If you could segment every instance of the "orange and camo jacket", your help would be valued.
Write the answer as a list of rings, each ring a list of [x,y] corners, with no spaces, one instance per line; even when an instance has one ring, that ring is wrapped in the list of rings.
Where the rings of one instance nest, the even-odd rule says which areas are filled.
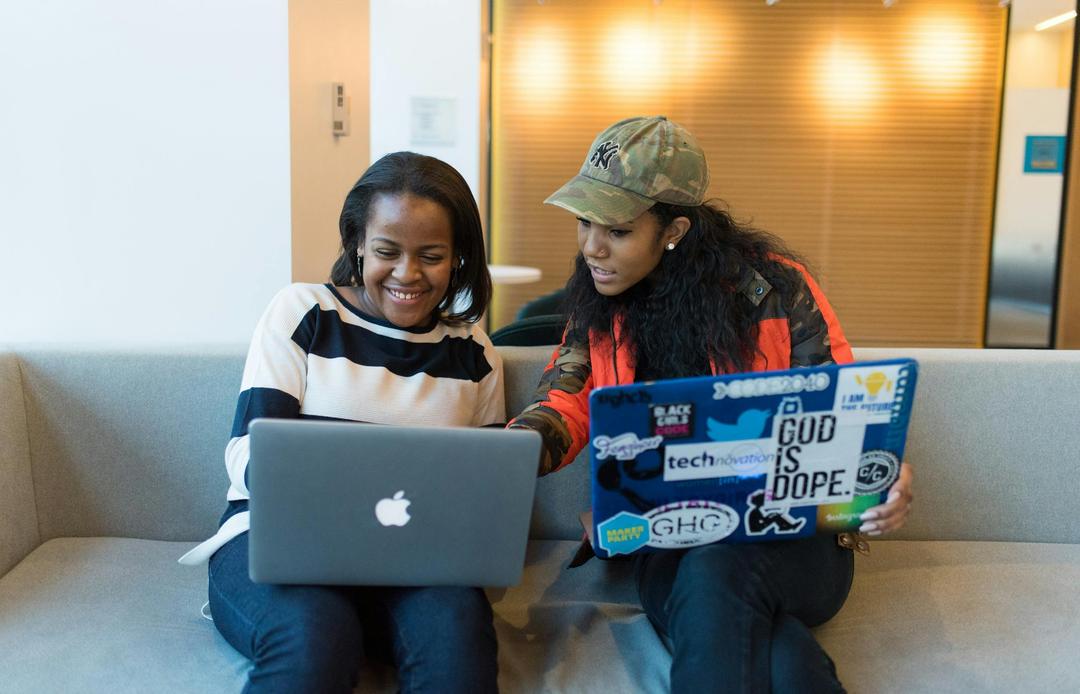
[[[507,425],[512,428],[528,428],[540,432],[544,442],[539,474],[552,472],[572,462],[589,440],[589,394],[594,388],[635,382],[630,346],[621,339],[620,325],[616,322],[610,335],[591,333],[588,344],[562,344],[557,347],[543,374],[532,404]],[[757,325],[757,352],[749,371],[779,370],[853,361],[851,348],[829,303],[818,285],[802,265],[785,258],[774,258],[795,269],[801,282],[791,296],[782,296],[756,271],[748,268],[736,290],[755,306]]]

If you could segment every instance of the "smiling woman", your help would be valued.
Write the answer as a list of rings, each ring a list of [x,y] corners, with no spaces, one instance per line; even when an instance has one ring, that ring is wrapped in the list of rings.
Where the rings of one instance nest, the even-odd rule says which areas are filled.
[[[505,421],[501,359],[476,321],[485,312],[491,289],[477,207],[465,180],[451,166],[431,157],[400,151],[373,163],[346,197],[339,224],[343,249],[331,272],[332,284],[293,284],[279,292],[263,315],[252,339],[225,461],[231,484],[218,533],[180,560],[186,564],[209,560],[209,605],[217,628],[228,642],[254,662],[247,691],[352,691],[365,637],[373,629],[391,645],[402,691],[412,691],[433,680],[446,692],[496,691],[495,639],[490,606],[482,589],[465,587],[393,587],[295,586],[254,583],[248,575],[248,426],[257,417],[330,419],[381,424],[432,426],[484,426]],[[403,511],[407,503],[400,492],[381,507]],[[401,523],[408,515],[390,513],[389,523]]]

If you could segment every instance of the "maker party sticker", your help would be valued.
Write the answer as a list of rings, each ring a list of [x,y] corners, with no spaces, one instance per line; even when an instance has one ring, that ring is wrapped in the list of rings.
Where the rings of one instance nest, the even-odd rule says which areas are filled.
[[[649,519],[639,515],[623,511],[597,525],[597,538],[599,547],[604,550],[610,555],[629,554],[648,544],[650,537]]]
[[[682,548],[715,542],[727,538],[740,524],[740,516],[732,507],[723,504],[706,500],[690,500],[670,503],[650,510],[645,515],[649,522],[650,536],[648,546],[658,548]]]

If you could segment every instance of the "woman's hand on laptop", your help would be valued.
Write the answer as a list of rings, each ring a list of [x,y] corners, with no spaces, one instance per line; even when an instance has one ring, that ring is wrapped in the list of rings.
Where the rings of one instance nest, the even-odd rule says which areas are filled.
[[[890,488],[886,502],[869,509],[860,516],[863,523],[858,530],[871,536],[875,536],[896,530],[904,525],[910,512],[913,497],[911,489],[912,485],[912,469],[908,463],[902,462],[898,479]]]

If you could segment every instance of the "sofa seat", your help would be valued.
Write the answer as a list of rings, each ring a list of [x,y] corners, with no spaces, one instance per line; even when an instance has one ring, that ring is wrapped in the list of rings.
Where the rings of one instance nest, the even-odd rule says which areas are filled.
[[[241,691],[249,662],[232,649],[198,611],[206,599],[206,569],[180,566],[175,560],[195,543],[115,538],[58,538],[43,543],[0,580],[0,672],[5,673],[0,690],[16,692],[206,692]],[[642,684],[647,692],[666,689],[668,656],[635,601],[628,565],[594,562],[580,570],[562,571],[578,544],[570,541],[531,541],[523,583],[510,589],[490,589],[500,647],[500,688],[504,691],[633,691]],[[381,667],[366,667],[358,691],[396,691],[392,673]]]
[[[1073,692],[1080,679],[1080,659],[1077,652],[1080,635],[1080,545],[973,541],[887,541],[871,542],[871,555],[857,557],[855,585],[840,615],[816,630],[816,635],[837,664],[841,680],[852,692]]]
[[[871,556],[858,556],[855,585],[843,611],[816,633],[837,664],[843,681],[851,692],[1065,691],[1080,678],[1075,646],[1080,640],[1080,546],[1005,542],[883,541],[873,543]],[[60,538],[45,542],[0,580],[0,668],[7,691],[213,692],[241,690],[249,666],[198,613],[206,594],[205,570],[177,566],[175,559],[194,543],[110,538]],[[563,570],[577,545],[573,541],[530,541],[525,578],[517,587],[490,590],[500,646],[500,686],[505,692],[661,692],[667,690],[669,656],[638,606],[629,563],[593,561],[578,569]],[[393,676],[383,668],[367,668],[361,688],[365,691],[394,691]]]

